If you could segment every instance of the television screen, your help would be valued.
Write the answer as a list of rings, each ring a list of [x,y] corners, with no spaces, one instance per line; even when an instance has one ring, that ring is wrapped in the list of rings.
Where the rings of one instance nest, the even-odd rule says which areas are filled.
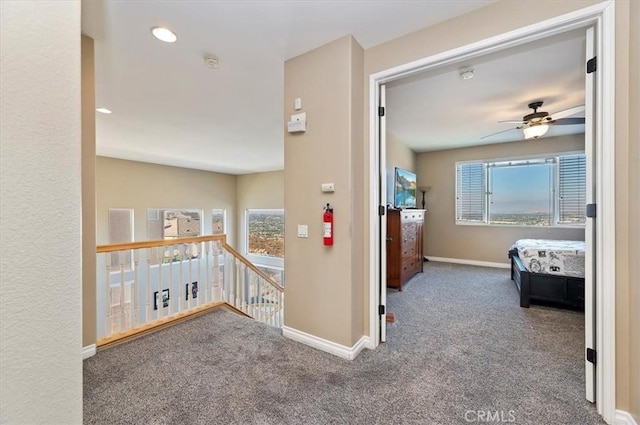
[[[395,169],[394,190],[394,206],[397,208],[416,208],[416,181],[417,183],[416,174],[396,167]]]

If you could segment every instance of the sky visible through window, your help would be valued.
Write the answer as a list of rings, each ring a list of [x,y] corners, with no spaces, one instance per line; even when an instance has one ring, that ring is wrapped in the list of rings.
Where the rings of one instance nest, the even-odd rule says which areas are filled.
[[[492,199],[491,211],[500,214],[512,213],[549,213],[553,209],[550,204],[552,197],[550,189],[553,185],[553,164],[535,164],[504,167],[496,167],[491,169]]]

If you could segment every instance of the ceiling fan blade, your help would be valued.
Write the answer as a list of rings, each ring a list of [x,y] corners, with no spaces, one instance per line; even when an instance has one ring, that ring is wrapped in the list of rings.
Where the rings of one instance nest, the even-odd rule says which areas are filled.
[[[514,127],[516,128],[512,128],[494,133],[490,134],[486,136],[481,137],[481,140],[491,137],[496,135],[514,130],[518,130],[522,128],[523,127]]]
[[[554,113],[549,115],[546,119],[546,120],[551,121],[556,121],[563,118],[571,116],[584,111],[585,109],[585,105],[581,105],[577,106],[560,111]]]
[[[527,123],[521,120],[505,120],[503,121],[498,121],[498,123],[507,123],[520,124],[524,124]]]
[[[547,123],[547,124],[552,125],[576,125],[585,124],[585,118],[564,118],[562,119],[557,119],[553,121]]]

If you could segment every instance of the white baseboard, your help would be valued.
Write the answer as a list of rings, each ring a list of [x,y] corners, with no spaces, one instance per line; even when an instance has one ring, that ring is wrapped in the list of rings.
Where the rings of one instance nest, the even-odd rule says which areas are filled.
[[[292,328],[285,326],[283,326],[282,330],[285,337],[339,357],[349,360],[354,360],[362,350],[370,346],[369,341],[369,337],[363,336],[354,346],[349,347],[321,338]]]
[[[93,356],[96,354],[96,344],[92,344],[90,345],[82,348],[82,356],[83,360],[84,360]]]
[[[432,261],[437,262],[441,262],[461,264],[488,267],[509,269],[511,267],[509,263],[489,262],[485,261],[471,260],[451,258],[437,257],[433,257],[429,256],[426,258]]]
[[[636,421],[631,414],[625,411],[620,410],[616,410],[615,419],[615,424],[618,425],[638,425]]]

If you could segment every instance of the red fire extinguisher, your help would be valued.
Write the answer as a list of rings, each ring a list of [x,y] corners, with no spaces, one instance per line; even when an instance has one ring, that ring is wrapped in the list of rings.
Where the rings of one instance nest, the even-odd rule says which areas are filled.
[[[333,246],[333,209],[328,202],[324,209],[323,220],[323,240],[325,246]]]

